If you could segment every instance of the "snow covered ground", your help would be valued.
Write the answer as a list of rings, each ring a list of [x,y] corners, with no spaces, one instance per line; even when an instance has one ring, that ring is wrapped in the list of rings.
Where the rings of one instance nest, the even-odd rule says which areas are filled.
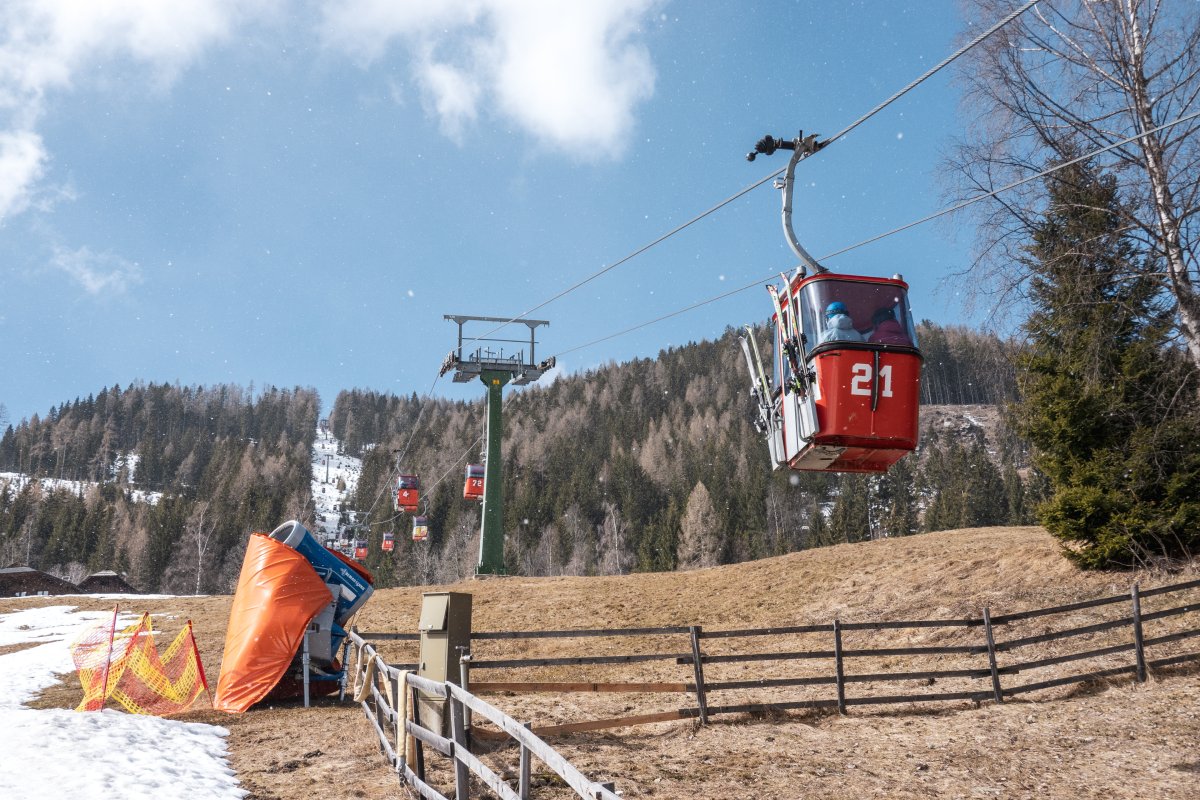
[[[66,489],[77,495],[85,494],[97,485],[96,482],[67,480],[50,478],[42,478],[38,481],[44,491],[59,490]],[[0,472],[0,489],[6,484],[10,485],[13,492],[21,492],[32,479],[26,474],[14,472]],[[162,492],[149,492],[141,490],[133,489],[130,494],[134,502],[145,502],[153,505],[158,503],[162,496]]]
[[[312,492],[315,508],[315,533],[321,536],[324,544],[333,545],[338,538],[340,511],[348,494],[354,492],[361,470],[361,459],[339,454],[339,443],[328,430],[319,428],[313,448],[312,464],[313,468]],[[344,488],[339,489],[339,480]]]
[[[224,728],[123,713],[115,710],[79,713],[64,709],[36,710],[22,706],[42,689],[59,682],[56,675],[73,671],[68,645],[86,626],[111,616],[109,612],[75,612],[72,606],[52,606],[0,614],[0,647],[23,643],[37,643],[32,647],[0,657],[0,754],[0,797],[27,800],[58,800],[62,798],[144,798],[183,797],[189,800],[224,800],[246,796],[228,762]]]

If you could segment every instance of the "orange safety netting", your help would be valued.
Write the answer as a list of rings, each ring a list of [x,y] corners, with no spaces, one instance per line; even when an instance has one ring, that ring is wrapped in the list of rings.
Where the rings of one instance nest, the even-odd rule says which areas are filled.
[[[161,657],[155,645],[150,615],[145,613],[138,622],[121,630],[116,630],[117,615],[115,610],[111,622],[101,623],[85,631],[70,647],[85,696],[76,710],[100,710],[111,697],[131,713],[161,716],[179,713],[190,708],[202,692],[208,689],[200,657],[189,620]]]

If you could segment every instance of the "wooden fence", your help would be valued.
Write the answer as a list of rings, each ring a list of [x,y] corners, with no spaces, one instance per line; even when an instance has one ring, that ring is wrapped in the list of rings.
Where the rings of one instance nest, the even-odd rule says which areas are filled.
[[[1184,592],[1200,588],[1199,580],[1142,591],[1136,584],[1128,594],[996,616],[987,607],[975,618],[869,622],[850,622],[729,630],[706,630],[698,625],[651,628],[498,632],[474,632],[472,642],[605,637],[665,637],[680,644],[664,651],[540,658],[478,658],[478,654],[464,656],[463,682],[474,693],[576,692],[691,693],[696,705],[635,715],[540,726],[532,729],[541,736],[692,718],[706,724],[712,715],[798,709],[835,709],[845,715],[849,707],[951,701],[1000,701],[1031,692],[1127,675],[1145,682],[1149,671],[1200,659],[1200,652],[1183,650],[1183,643],[1200,635],[1193,618],[1176,619],[1168,632],[1155,630],[1169,620],[1200,611],[1195,600],[1144,613],[1141,601],[1155,597],[1178,603]],[[477,681],[472,676],[487,670],[523,671],[570,667],[627,666],[631,664],[661,672],[664,665],[687,669],[674,680]],[[773,670],[794,662],[812,667],[808,673],[746,679],[713,679],[725,665],[743,665],[774,661]],[[741,642],[818,639],[815,647],[747,652],[736,648]],[[879,669],[904,659],[939,661],[937,669]],[[1109,606],[1118,611],[1118,617],[1079,625],[1074,618]],[[873,647],[848,646],[847,638],[894,637]],[[365,640],[416,640],[416,634],[365,634]],[[771,690],[772,700],[745,702],[744,694]],[[781,695],[800,689],[817,695],[793,698]],[[938,690],[910,691],[911,685],[942,686]],[[919,636],[933,637],[933,644],[912,642]],[[1063,671],[1063,665],[1088,666],[1080,671]],[[728,692],[732,700],[713,703]],[[945,658],[955,662],[944,668],[939,662]]]
[[[448,800],[448,796],[441,793],[428,782],[424,755],[427,747],[447,757],[453,764],[453,795],[456,800],[469,800],[472,775],[504,800],[527,800],[531,794],[531,758],[535,756],[554,772],[580,797],[592,800],[619,800],[611,785],[591,781],[529,729],[460,686],[428,680],[408,671],[386,664],[372,645],[354,631],[348,635],[357,654],[354,676],[355,695],[378,736],[381,751],[402,780],[428,800]],[[467,731],[467,722],[471,711],[491,722],[520,747],[517,785],[515,789],[471,751]],[[444,699],[449,706],[452,736],[448,738],[421,725],[418,692],[429,698]]]

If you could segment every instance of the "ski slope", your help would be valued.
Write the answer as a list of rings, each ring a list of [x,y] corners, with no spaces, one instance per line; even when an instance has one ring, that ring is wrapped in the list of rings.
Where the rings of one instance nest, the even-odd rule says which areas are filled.
[[[341,443],[324,427],[319,427],[312,451],[312,494],[315,508],[314,515],[315,533],[322,537],[322,542],[329,546],[348,547],[345,542],[339,543],[340,522],[346,499],[356,488],[362,465],[360,459],[339,453]]]

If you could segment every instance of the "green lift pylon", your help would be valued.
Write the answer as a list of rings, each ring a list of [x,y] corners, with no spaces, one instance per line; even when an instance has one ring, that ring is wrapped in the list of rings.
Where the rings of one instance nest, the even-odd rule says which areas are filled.
[[[443,362],[440,375],[454,369],[454,382],[469,382],[477,378],[487,387],[488,404],[485,479],[479,563],[476,568],[476,575],[505,575],[504,552],[502,464],[502,391],[505,384],[522,385],[536,380],[555,365],[554,357],[539,362],[535,360],[535,331],[538,326],[549,325],[549,321],[445,314],[445,318],[458,324],[458,345]],[[485,344],[504,342],[524,343],[525,340],[501,339],[484,336],[472,339],[467,343],[484,343],[464,356],[463,328],[467,322],[479,322],[525,324],[529,329],[529,359],[522,350],[506,356],[502,348],[495,350]]]

